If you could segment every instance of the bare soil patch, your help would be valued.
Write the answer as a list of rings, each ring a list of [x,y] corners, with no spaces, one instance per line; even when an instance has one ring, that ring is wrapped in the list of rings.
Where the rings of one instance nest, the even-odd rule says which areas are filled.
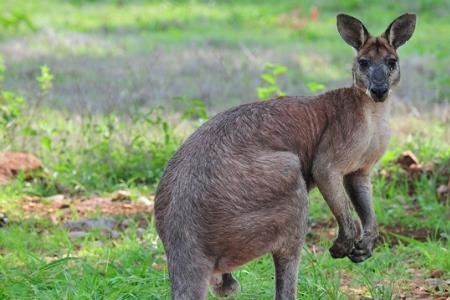
[[[0,155],[0,185],[8,182],[15,178],[20,172],[30,175],[34,171],[40,170],[43,166],[41,161],[36,157],[33,154],[20,152],[2,152]]]
[[[45,198],[26,196],[22,198],[22,208],[26,217],[42,217],[49,218],[54,224],[62,224],[69,220],[83,218],[91,217],[95,215],[108,216],[125,216],[141,214],[151,215],[153,208],[153,203],[148,199],[143,200],[142,197],[137,201],[132,201],[130,197],[117,197],[117,193],[107,197],[90,197],[70,198],[63,195],[57,195],[49,198]]]

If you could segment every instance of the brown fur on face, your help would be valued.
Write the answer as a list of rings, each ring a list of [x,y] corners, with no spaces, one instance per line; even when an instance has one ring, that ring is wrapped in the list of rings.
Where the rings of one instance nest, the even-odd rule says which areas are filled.
[[[170,160],[158,186],[155,198],[155,224],[167,256],[173,299],[205,299],[208,285],[211,284],[214,294],[221,297],[231,296],[239,290],[239,285],[230,272],[251,260],[268,253],[272,254],[275,267],[276,299],[296,299],[298,261],[307,230],[308,190],[317,186],[339,224],[339,233],[329,252],[335,258],[349,257],[353,262],[361,262],[370,257],[378,235],[378,228],[372,204],[370,171],[386,150],[390,135],[388,120],[389,114],[389,101],[377,95],[386,84],[393,85],[398,81],[395,69],[387,73],[385,62],[392,55],[397,55],[394,50],[411,36],[416,17],[408,13],[393,21],[382,37],[372,38],[359,20],[346,15],[338,15],[338,29],[344,40],[358,50],[359,64],[364,55],[368,61],[367,72],[360,66],[354,67],[355,84],[351,87],[338,89],[313,97],[287,97],[242,105],[219,114],[204,124],[190,136]],[[358,235],[352,215],[352,208],[356,210],[363,230]]]
[[[354,61],[352,70],[354,81],[356,86],[364,91],[368,90],[370,81],[367,67],[361,66],[359,62],[363,59],[368,61],[371,64],[384,64],[388,70],[389,77],[388,82],[390,88],[398,84],[400,80],[400,67],[398,61],[398,55],[396,51],[388,42],[384,37],[370,37],[362,47],[357,51],[357,55]],[[389,65],[389,60],[395,60],[395,65],[393,67]]]

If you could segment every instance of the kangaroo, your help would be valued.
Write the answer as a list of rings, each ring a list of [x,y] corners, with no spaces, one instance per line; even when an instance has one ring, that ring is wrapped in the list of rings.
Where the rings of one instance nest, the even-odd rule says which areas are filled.
[[[329,251],[333,258],[348,258],[357,264],[370,257],[378,235],[377,223],[372,203],[370,176],[371,170],[387,149],[390,136],[388,96],[391,88],[399,82],[400,73],[397,49],[410,39],[415,28],[416,14],[404,14],[393,21],[380,37],[372,37],[360,20],[341,13],[337,17],[337,29],[344,41],[357,50],[353,65],[353,86],[337,89],[312,97],[287,97],[242,105],[218,114],[203,125],[191,135],[169,161],[156,192],[155,205],[155,225],[165,249],[171,283],[172,299],[205,299],[209,284],[217,297],[226,297],[236,294],[241,287],[230,273],[240,266],[267,253],[272,253],[275,269],[276,299],[296,299],[299,256],[308,228],[308,191],[317,186],[339,224],[338,235]],[[360,219],[361,233],[357,235],[357,226],[352,218],[352,205]]]

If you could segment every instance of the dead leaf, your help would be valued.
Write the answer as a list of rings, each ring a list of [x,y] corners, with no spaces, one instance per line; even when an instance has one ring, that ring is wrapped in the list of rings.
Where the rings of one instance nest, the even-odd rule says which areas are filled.
[[[411,165],[420,165],[420,163],[416,156],[412,151],[408,150],[406,151],[405,151],[398,157],[396,161],[403,169],[408,170]]]

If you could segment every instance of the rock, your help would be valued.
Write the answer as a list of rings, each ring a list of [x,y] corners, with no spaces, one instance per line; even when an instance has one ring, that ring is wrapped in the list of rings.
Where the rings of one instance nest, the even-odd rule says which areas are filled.
[[[6,183],[10,181],[16,177],[18,173],[23,172],[27,174],[42,169],[43,166],[41,161],[32,154],[28,153],[16,152],[2,152],[0,155],[0,183]]]
[[[84,231],[72,231],[68,233],[69,238],[79,239],[80,238],[84,238],[88,233]]]
[[[117,239],[121,236],[120,232],[115,229],[120,229],[120,221],[116,220],[112,218],[100,218],[90,219],[84,218],[77,221],[69,221],[63,224],[65,228],[66,227],[69,232],[69,236],[73,238],[81,238],[87,235],[89,231],[93,230],[98,229],[106,236],[112,239]]]
[[[143,204],[148,205],[148,206],[153,205],[153,202],[148,199],[147,197],[141,196],[139,197],[138,197],[137,201]]]
[[[113,230],[119,223],[118,221],[112,218],[98,218],[92,219],[82,218],[82,219],[75,221],[69,221],[63,224],[70,231],[88,231],[94,229],[99,229],[109,231]]]
[[[54,195],[46,198],[46,200],[53,202],[59,202],[64,200],[65,198],[65,196],[61,194],[56,194],[58,195]]]
[[[62,209],[69,208],[70,206],[71,200],[65,197],[65,196],[61,194],[59,194],[49,197],[47,197],[46,200],[52,204],[50,205],[56,209]]]
[[[130,223],[129,219],[125,219],[121,221],[120,223],[120,227],[123,231],[124,230],[128,228]]]
[[[4,226],[8,225],[9,221],[6,215],[2,213],[0,213],[0,227],[4,227]]]
[[[440,185],[437,190],[438,194],[445,194],[450,193],[450,187],[447,185]]]
[[[449,285],[450,284],[450,280],[447,280],[439,278],[429,278],[425,279],[425,282],[435,287],[444,287]]]
[[[136,233],[137,237],[140,239],[142,239],[144,237],[145,233],[145,229],[141,228],[137,228]]]
[[[120,191],[116,191],[111,197],[111,200],[114,201],[126,201],[131,200],[131,193],[129,191],[123,190],[118,190]]]
[[[120,238],[121,234],[117,231],[115,230],[113,230],[109,232],[109,235],[111,239],[116,239]]]

